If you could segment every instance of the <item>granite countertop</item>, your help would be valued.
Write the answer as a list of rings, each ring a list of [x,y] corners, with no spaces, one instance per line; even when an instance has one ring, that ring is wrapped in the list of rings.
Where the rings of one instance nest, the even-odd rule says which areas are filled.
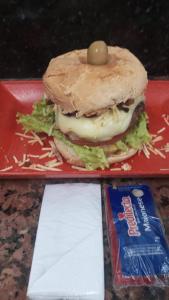
[[[1,244],[0,249],[0,300],[26,300],[26,292],[29,276],[35,240],[38,221],[42,199],[45,184],[49,183],[56,183],[59,181],[43,180],[5,180],[0,182],[0,240]],[[135,300],[148,299],[169,300],[169,288],[164,289],[143,287],[137,288],[127,288],[116,291],[111,288],[111,283],[112,277],[108,243],[106,233],[106,228],[105,217],[103,213],[104,244],[105,258],[105,300],[124,299]],[[154,196],[158,208],[164,224],[167,236],[169,239],[169,178],[160,178],[158,179],[125,179],[113,180],[114,184],[146,183],[150,186]]]

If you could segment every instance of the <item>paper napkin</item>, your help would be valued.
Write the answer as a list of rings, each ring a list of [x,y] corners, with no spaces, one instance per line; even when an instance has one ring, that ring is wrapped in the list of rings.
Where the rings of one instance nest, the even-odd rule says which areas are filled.
[[[29,300],[68,299],[104,300],[104,274],[103,251],[102,223],[101,200],[101,190],[99,184],[76,183],[64,184],[47,185],[45,189],[40,216],[32,264],[27,294]]]

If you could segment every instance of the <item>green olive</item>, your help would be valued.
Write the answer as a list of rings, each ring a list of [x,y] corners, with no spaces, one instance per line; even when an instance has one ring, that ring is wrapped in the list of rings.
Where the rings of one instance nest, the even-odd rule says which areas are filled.
[[[108,59],[108,48],[105,42],[103,41],[94,41],[89,47],[87,51],[87,62],[88,64],[97,65],[102,65],[107,63]]]

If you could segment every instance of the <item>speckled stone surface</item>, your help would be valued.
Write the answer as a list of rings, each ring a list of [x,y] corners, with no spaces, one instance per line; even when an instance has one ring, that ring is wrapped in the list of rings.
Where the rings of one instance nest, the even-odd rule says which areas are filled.
[[[56,183],[59,181],[31,180],[5,180],[0,182],[0,300],[26,300],[26,292],[29,276],[37,227],[45,183]],[[106,226],[104,212],[103,208],[104,247],[105,257],[105,300],[124,300],[138,300],[144,299],[169,300],[169,288],[164,289],[143,287],[139,288],[128,288],[117,291],[113,290],[111,286],[112,275],[111,274],[111,266],[109,252],[109,248],[106,233]],[[135,179],[137,180],[124,179],[114,180],[113,183],[119,185],[119,184],[144,183],[150,186],[165,227],[167,237],[169,238],[169,178],[165,178],[161,179]]]
[[[149,76],[163,76],[169,75],[169,62],[168,58],[169,48],[169,1],[165,0],[155,1],[157,0],[115,0],[56,0],[51,0],[45,1],[35,0],[0,0],[0,34],[1,38],[0,49],[0,54],[1,78],[23,78],[41,77],[50,59],[55,56],[73,49],[86,48],[93,40],[102,39],[111,45],[117,45],[128,48],[139,57],[147,69]]]

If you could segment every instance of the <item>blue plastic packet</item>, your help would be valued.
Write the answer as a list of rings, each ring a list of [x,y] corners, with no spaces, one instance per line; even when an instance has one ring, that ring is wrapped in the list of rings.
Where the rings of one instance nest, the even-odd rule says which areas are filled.
[[[160,219],[157,213],[153,198],[149,187],[145,185],[129,186],[121,186],[113,188],[111,185],[104,185],[105,196],[106,218],[107,218],[108,234],[110,244],[113,275],[113,285],[117,288],[136,285],[137,286],[143,285],[164,286],[169,285],[169,249],[167,241],[164,234],[164,230]]]

